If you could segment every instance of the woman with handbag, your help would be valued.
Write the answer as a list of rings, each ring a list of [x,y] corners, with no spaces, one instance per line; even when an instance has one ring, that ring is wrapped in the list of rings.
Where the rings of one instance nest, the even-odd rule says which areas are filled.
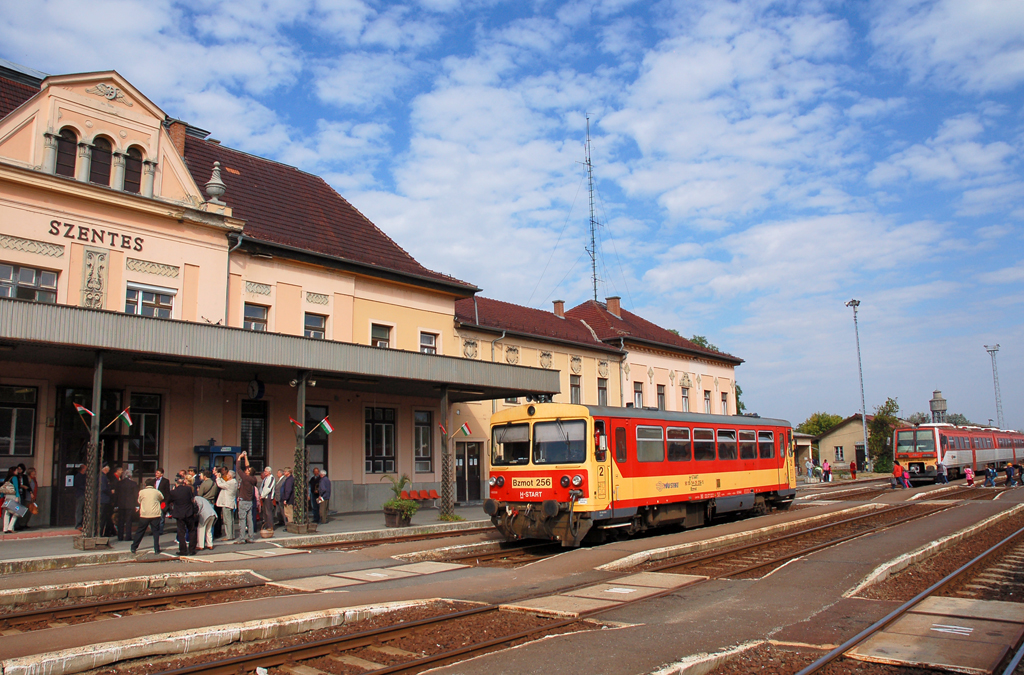
[[[5,481],[0,487],[0,493],[4,497],[3,512],[3,533],[13,533],[17,518],[15,506],[20,506],[21,486],[20,475],[20,468],[16,466],[9,468]]]

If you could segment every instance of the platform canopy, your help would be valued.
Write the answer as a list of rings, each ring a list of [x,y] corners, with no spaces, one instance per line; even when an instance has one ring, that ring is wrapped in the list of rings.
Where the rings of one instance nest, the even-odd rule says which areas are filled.
[[[107,370],[196,376],[235,381],[258,379],[268,384],[289,384],[302,371],[320,387],[440,399],[446,389],[449,403],[559,393],[558,371],[367,346],[207,324],[132,315],[115,312],[0,298],[0,362],[41,363],[93,369],[96,351],[103,351]]]

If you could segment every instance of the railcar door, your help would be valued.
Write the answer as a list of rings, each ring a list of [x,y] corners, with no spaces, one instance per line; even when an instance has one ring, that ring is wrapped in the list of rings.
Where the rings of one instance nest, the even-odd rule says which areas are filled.
[[[612,464],[612,509],[624,508],[633,498],[633,487],[632,482],[628,477],[628,430],[624,423],[618,422],[614,428],[614,456]]]

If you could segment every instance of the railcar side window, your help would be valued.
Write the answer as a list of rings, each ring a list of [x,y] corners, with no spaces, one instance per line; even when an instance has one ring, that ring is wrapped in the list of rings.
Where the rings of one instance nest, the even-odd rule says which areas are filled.
[[[759,455],[760,459],[770,459],[774,458],[774,451],[775,447],[774,442],[774,433],[769,431],[760,431],[758,434],[758,441]]]
[[[669,427],[667,431],[668,449],[668,460],[672,462],[677,461],[690,461],[692,457],[692,449],[690,439],[690,431],[686,428],[673,428]]]
[[[661,462],[665,460],[664,431],[663,427],[643,426],[636,427],[637,439],[637,458],[639,462]]]
[[[586,423],[580,419],[575,421],[536,422],[534,427],[533,463],[538,464],[556,464],[579,463],[586,461]]]
[[[617,427],[615,430],[615,461],[618,463],[625,463],[627,460],[627,438],[625,428]]]
[[[757,458],[757,451],[756,432],[752,430],[739,430],[739,447],[741,460],[751,460]]]
[[[492,436],[492,466],[504,466],[529,463],[529,424],[509,424],[502,426],[498,426],[493,429]]]
[[[718,430],[718,458],[721,460],[733,460],[737,459],[737,450],[736,431],[732,430]]]
[[[694,456],[696,461],[715,461],[715,450],[714,431],[711,429],[694,429]]]

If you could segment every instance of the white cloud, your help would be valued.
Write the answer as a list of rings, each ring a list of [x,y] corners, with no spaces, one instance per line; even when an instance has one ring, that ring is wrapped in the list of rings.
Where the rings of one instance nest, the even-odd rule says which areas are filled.
[[[961,87],[974,91],[994,91],[1010,89],[1024,81],[1024,3],[1008,0],[939,0],[926,2],[921,0],[876,0],[873,6],[871,39],[878,48],[878,58],[889,65],[905,69],[913,80],[918,81],[929,78],[948,87]]]
[[[333,63],[320,65],[316,69],[315,89],[320,100],[333,105],[361,110],[373,110],[394,97],[395,90],[410,80],[413,75],[413,70],[395,55],[383,53],[350,53],[342,56]]]

